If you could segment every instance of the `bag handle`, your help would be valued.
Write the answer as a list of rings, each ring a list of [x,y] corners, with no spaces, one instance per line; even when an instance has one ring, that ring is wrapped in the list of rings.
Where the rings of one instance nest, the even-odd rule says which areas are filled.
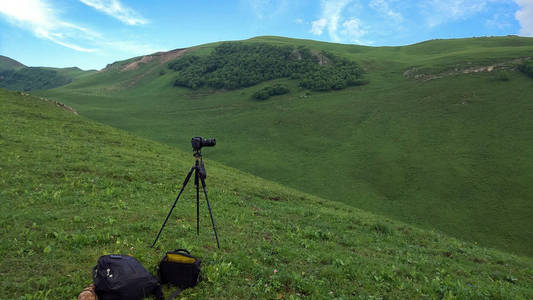
[[[188,250],[184,249],[177,249],[172,252],[185,252],[190,255],[190,252]]]

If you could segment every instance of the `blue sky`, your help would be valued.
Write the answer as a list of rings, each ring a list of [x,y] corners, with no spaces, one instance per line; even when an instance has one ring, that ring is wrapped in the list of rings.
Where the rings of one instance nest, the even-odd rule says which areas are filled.
[[[261,35],[275,35],[332,42],[360,44],[376,46],[405,45],[436,38],[451,38],[516,34],[523,36],[533,36],[533,0],[438,0],[412,1],[390,0],[219,0],[176,1],[78,0],[0,0],[0,55],[8,56],[30,66],[47,66],[60,67],[77,66],[83,69],[100,69],[112,62],[150,53],[192,46],[222,40],[239,40]]]

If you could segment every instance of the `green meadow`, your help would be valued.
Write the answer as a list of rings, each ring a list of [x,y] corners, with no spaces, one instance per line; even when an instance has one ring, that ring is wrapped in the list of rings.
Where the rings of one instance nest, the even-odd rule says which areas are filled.
[[[250,44],[263,43],[282,46],[304,46],[314,51],[323,51],[357,62],[364,70],[363,78],[369,84],[328,92],[310,91],[299,86],[297,81],[284,78],[264,82],[250,87],[233,90],[202,88],[195,90],[173,86],[177,73],[156,58],[143,64],[140,57],[114,63],[105,70],[79,79],[68,85],[36,94],[71,105],[83,116],[133,133],[184,151],[190,151],[190,138],[198,135],[217,138],[217,146],[207,152],[210,159],[297,190],[429,230],[434,230],[487,247],[529,256],[533,255],[532,203],[533,187],[533,80],[518,69],[533,56],[533,38],[510,37],[434,40],[403,47],[367,47],[274,37],[259,37],[241,42]],[[252,97],[258,90],[277,84],[289,87],[290,93],[259,101]],[[184,55],[207,56],[220,42],[188,48]],[[135,68],[124,68],[134,62],[139,62]]]
[[[531,258],[490,249],[434,231],[420,229],[415,226],[363,211],[354,206],[305,193],[227,166],[211,159],[230,143],[222,139],[217,147],[205,149],[208,191],[221,243],[221,249],[217,250],[205,203],[201,201],[201,234],[196,236],[195,223],[194,191],[191,185],[186,190],[155,248],[150,246],[182,183],[183,178],[193,163],[192,153],[75,115],[54,103],[23,94],[0,89],[0,249],[1,299],[76,299],[78,293],[91,282],[91,270],[100,255],[114,253],[131,254],[152,272],[165,251],[185,247],[202,259],[203,280],[196,288],[185,290],[180,299],[297,299],[307,297],[315,299],[365,299],[378,298],[411,299],[431,298],[448,299],[531,299],[533,295],[533,262]],[[337,149],[336,157],[342,158],[341,149]],[[164,288],[167,295],[174,289]]]
[[[42,90],[49,89],[65,85],[70,83],[74,80],[94,73],[97,71],[84,71],[76,67],[68,68],[33,67],[28,67],[21,65],[17,65],[18,62],[12,60],[8,60],[6,57],[0,56],[0,88],[23,91]]]

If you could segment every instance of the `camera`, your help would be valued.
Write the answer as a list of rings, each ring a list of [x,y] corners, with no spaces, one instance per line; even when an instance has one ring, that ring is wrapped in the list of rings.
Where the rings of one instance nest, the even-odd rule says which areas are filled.
[[[216,145],[216,140],[213,138],[208,138],[204,139],[203,137],[193,137],[191,140],[192,147],[194,151],[200,151],[201,148],[205,146],[206,147],[211,147]]]

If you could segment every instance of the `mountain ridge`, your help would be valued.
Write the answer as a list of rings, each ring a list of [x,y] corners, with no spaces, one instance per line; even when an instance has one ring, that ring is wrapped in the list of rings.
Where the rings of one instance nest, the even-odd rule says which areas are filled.
[[[22,68],[27,66],[13,59],[6,56],[0,55],[0,70],[9,70]]]
[[[0,87],[15,90],[24,91],[48,89],[55,88],[69,83],[78,78],[94,73],[96,71],[92,70],[84,71],[77,67],[56,68],[50,67],[29,67],[15,60],[5,56],[0,56]]]

